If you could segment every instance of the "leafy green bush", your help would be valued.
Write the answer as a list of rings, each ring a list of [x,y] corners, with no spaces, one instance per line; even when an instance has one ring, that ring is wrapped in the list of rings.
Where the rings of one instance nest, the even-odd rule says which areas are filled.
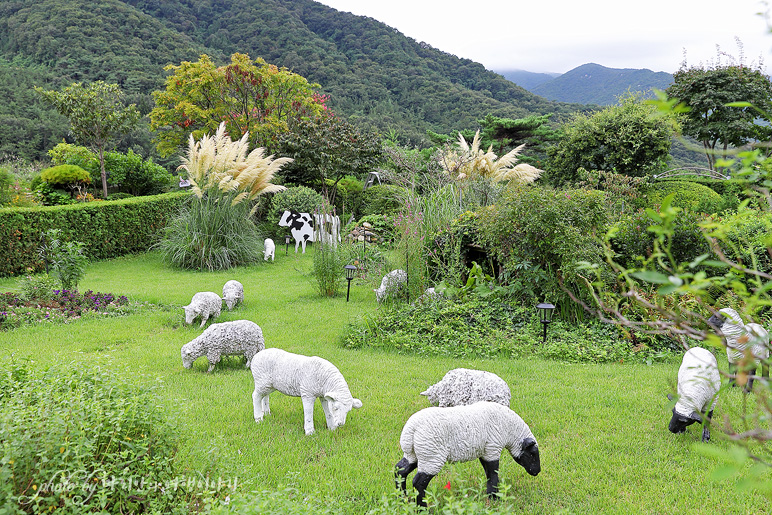
[[[164,167],[154,163],[152,159],[143,160],[142,157],[129,150],[127,154],[122,154],[118,152],[105,152],[105,167],[109,184],[118,187],[121,191],[135,196],[154,195],[169,191],[176,181],[176,177],[172,176]],[[98,161],[91,161],[89,168],[92,179],[97,183],[102,180]]]
[[[716,213],[724,208],[724,201],[720,195],[707,186],[689,181],[663,181],[649,185],[645,190],[645,207],[654,207],[660,204],[664,198],[674,192],[675,195],[671,205],[685,209],[705,213]]]
[[[0,376],[0,440],[3,444],[3,458],[0,462],[0,511],[11,514],[44,514],[55,509],[70,513],[117,513],[180,512],[184,502],[182,489],[158,487],[172,483],[175,476],[174,461],[176,436],[164,416],[155,395],[155,386],[135,386],[124,379],[135,375],[127,370],[122,374],[96,367],[74,364],[61,364],[42,370],[30,364],[11,361],[3,364]]]
[[[616,223],[617,231],[611,241],[612,248],[617,254],[617,261],[627,267],[634,267],[639,266],[638,256],[647,257],[652,254],[655,235],[646,229],[655,223],[642,209],[626,215]],[[676,259],[688,262],[703,254],[711,252],[709,244],[702,235],[699,224],[706,219],[704,215],[690,211],[681,211],[674,222],[674,231],[671,246],[671,251]]]
[[[279,192],[274,195],[271,202],[270,217],[278,222],[285,210],[309,213],[313,213],[324,206],[324,199],[321,194],[308,187],[302,186],[295,186]]]
[[[40,274],[36,275],[24,275],[18,282],[17,287],[20,299],[25,301],[36,300],[48,300],[52,298],[54,289],[58,286],[58,282],[53,277],[48,274]]]
[[[61,241],[62,230],[58,229],[50,229],[45,234],[45,243],[43,250],[45,256],[56,271],[63,289],[68,290],[76,289],[80,280],[85,274],[85,269],[88,259],[84,252],[84,243],[77,241]]]
[[[363,182],[355,177],[349,176],[345,176],[337,182],[333,204],[342,218],[348,219],[352,216],[358,216],[361,209],[363,189]],[[327,179],[328,187],[331,187],[334,181]]]
[[[104,259],[147,250],[153,245],[170,218],[176,214],[189,196],[190,192],[177,192],[157,196],[139,197],[115,201],[91,202],[67,206],[24,208],[0,208],[0,268],[0,276],[24,273],[28,267],[36,271],[43,270],[43,261],[38,254],[41,233],[52,228],[61,229],[63,239],[83,241],[89,259]]]
[[[719,217],[713,217],[713,221],[722,225],[722,232],[721,245],[725,253],[731,256],[745,266],[768,274],[772,273],[772,259],[769,254],[769,249],[772,245],[770,237],[772,233],[772,213],[760,211],[753,209],[744,209],[735,213]]]
[[[399,198],[400,188],[396,186],[380,184],[370,187],[362,193],[362,205],[359,212],[363,216],[379,214],[388,215],[395,215],[403,208],[403,204]]]
[[[547,272],[537,294],[540,300],[547,299],[561,309],[564,316],[575,320],[584,318],[583,310],[570,299],[565,289],[571,290],[573,294],[590,302],[586,294],[580,263],[584,261],[595,263],[603,262],[603,251],[599,242],[592,238],[592,234],[603,234],[609,221],[608,206],[605,193],[597,190],[555,190],[538,187],[508,187],[496,205],[480,210],[478,224],[480,241],[487,248],[512,279],[532,270],[543,270]]]
[[[88,172],[79,166],[75,165],[64,164],[48,168],[41,172],[41,179],[45,182],[52,185],[67,185],[79,183],[91,183],[91,177]]]
[[[60,188],[57,188],[41,180],[33,191],[36,199],[44,206],[59,206],[73,204],[77,204],[79,201],[68,192]]]
[[[677,353],[655,345],[649,346],[633,340],[613,326],[596,322],[572,324],[558,318],[550,324],[547,342],[542,342],[543,328],[533,307],[518,306],[473,294],[463,299],[442,298],[414,304],[396,304],[390,309],[383,309],[357,322],[349,324],[341,340],[345,348],[378,348],[402,354],[415,354],[421,356],[443,356],[459,358],[476,357],[489,358],[537,355],[558,361],[596,363],[625,361],[646,362],[673,358]]]

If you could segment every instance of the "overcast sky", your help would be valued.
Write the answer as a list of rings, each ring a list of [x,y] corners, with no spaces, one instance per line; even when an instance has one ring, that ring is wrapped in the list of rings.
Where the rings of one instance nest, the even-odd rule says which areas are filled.
[[[769,10],[761,0],[514,0],[318,0],[324,4],[339,10],[373,18],[395,28],[407,36],[454,55],[479,62],[493,70],[521,69],[526,71],[564,73],[580,65],[590,62],[613,68],[645,68],[673,73],[680,67],[686,50],[687,65],[713,62],[717,55],[716,45],[736,58],[740,54],[735,38],[742,40],[745,65],[757,65],[761,56],[766,72],[772,70],[772,38],[765,18],[757,14]]]

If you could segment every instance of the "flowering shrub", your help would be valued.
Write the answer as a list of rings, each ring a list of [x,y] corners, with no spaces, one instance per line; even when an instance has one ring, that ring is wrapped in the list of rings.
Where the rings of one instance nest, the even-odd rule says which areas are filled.
[[[0,330],[12,329],[25,325],[48,321],[67,322],[79,318],[88,312],[112,316],[124,314],[129,303],[128,298],[124,296],[116,296],[110,293],[95,292],[91,290],[81,293],[76,290],[53,290],[52,295],[33,299],[25,300],[23,296],[10,292],[0,294]]]

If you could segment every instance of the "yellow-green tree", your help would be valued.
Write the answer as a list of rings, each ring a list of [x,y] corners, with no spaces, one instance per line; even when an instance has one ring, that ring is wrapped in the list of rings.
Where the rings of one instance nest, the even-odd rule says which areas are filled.
[[[153,92],[157,106],[150,112],[151,128],[157,131],[156,144],[160,154],[169,155],[180,151],[190,135],[197,139],[208,133],[214,133],[221,123],[225,123],[227,134],[236,141],[248,132],[250,146],[273,149],[280,135],[291,130],[298,121],[315,118],[324,110],[326,97],[317,92],[318,85],[310,83],[303,77],[288,70],[268,63],[261,58],[253,60],[246,54],[234,53],[228,65],[217,67],[207,55],[202,55],[196,63],[184,61],[179,65],[166,66],[172,72],[166,79],[165,90]]]

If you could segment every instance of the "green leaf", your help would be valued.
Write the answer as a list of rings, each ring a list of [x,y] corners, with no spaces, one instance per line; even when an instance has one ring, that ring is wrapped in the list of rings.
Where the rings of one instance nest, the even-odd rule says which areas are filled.
[[[651,271],[646,270],[646,271],[635,272],[631,274],[634,277],[643,281],[656,284],[672,284],[668,276],[659,272]]]

